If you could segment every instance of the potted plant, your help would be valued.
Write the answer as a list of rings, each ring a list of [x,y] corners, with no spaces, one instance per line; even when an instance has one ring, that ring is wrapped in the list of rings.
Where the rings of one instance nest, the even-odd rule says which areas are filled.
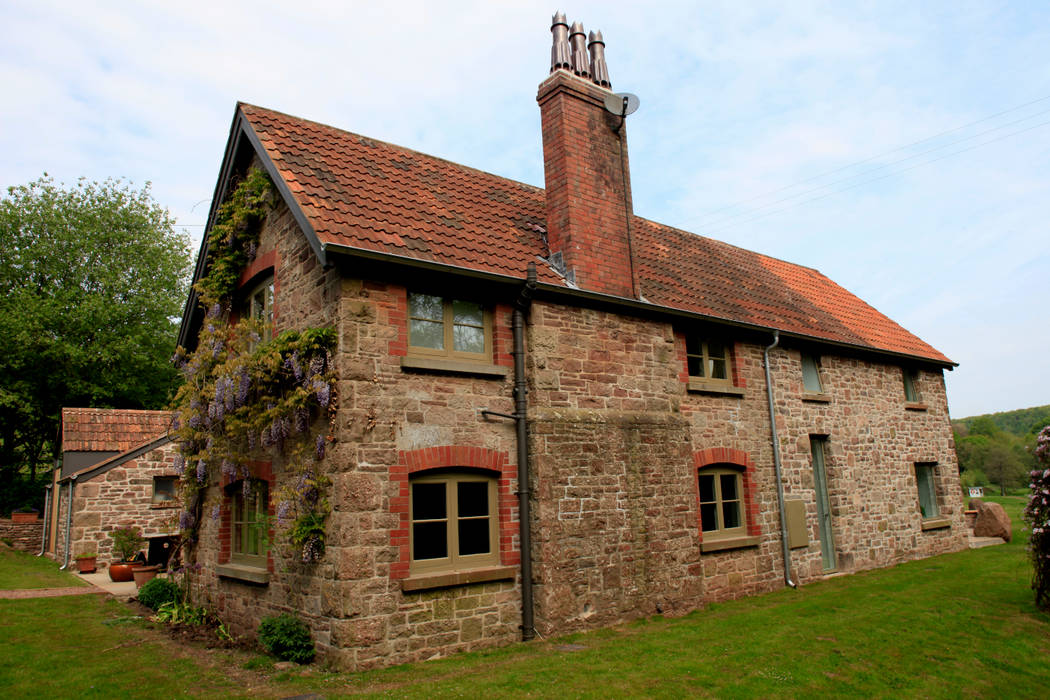
[[[13,523],[34,523],[38,520],[39,511],[30,507],[22,507],[12,511],[11,518]]]
[[[94,573],[96,569],[97,552],[84,552],[75,557],[77,564],[79,573],[85,574],[88,573]]]
[[[114,553],[120,559],[109,566],[110,579],[116,582],[125,582],[133,580],[133,568],[136,564],[135,558],[144,541],[139,532],[132,527],[116,529],[111,535]]]

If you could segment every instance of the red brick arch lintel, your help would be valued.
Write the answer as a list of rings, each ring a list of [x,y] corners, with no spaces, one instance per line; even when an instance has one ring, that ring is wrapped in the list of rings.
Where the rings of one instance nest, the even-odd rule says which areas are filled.
[[[475,446],[445,445],[398,452],[398,464],[390,466],[390,480],[398,485],[398,495],[390,498],[390,512],[399,517],[399,526],[391,531],[391,546],[397,548],[399,555],[397,561],[391,565],[391,578],[397,580],[408,578],[410,565],[409,522],[410,475],[434,469],[447,468],[475,468],[490,471],[497,479],[497,509],[499,520],[499,547],[501,564],[509,566],[520,564],[520,551],[517,546],[518,525],[517,502],[511,487],[516,482],[517,466],[511,462],[508,453]]]
[[[754,493],[755,488],[753,474],[754,466],[748,453],[741,449],[718,447],[699,450],[693,453],[694,466],[697,470],[717,464],[727,464],[741,467],[741,473],[748,534],[752,536],[761,536],[761,531],[757,506],[757,500]],[[699,495],[697,482],[697,498],[698,508],[697,513],[699,521]],[[702,528],[700,533],[702,538]]]

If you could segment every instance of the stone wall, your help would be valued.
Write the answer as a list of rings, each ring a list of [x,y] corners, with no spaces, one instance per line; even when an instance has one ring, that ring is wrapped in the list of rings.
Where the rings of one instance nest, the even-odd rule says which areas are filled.
[[[10,541],[11,546],[22,551],[33,553],[39,553],[41,546],[44,521],[40,519],[31,523],[15,523],[10,519],[0,518],[0,541],[6,542]]]
[[[118,559],[113,550],[111,535],[117,529],[132,527],[138,530],[145,538],[176,535],[178,530],[177,522],[181,501],[153,504],[154,477],[178,477],[174,465],[175,448],[173,443],[166,443],[156,449],[128,460],[92,478],[84,480],[78,479],[74,490],[72,526],[70,536],[70,548],[72,556],[87,552],[97,552],[99,569]],[[57,505],[58,515],[55,545],[55,556],[58,561],[64,561],[66,541],[66,509],[68,505],[68,483],[64,483],[60,489],[61,497]]]
[[[479,409],[513,413],[512,376],[497,369],[509,365],[511,299],[490,299],[494,330],[494,371],[484,375],[403,367],[407,346],[406,286],[361,278],[367,268],[321,269],[286,207],[266,219],[258,258],[274,267],[278,329],[332,324],[338,331],[335,439],[320,467],[332,481],[327,554],[318,565],[305,566],[277,540],[271,546],[268,584],[262,585],[219,574],[222,547],[219,521],[205,517],[195,559],[203,567],[197,582],[202,601],[215,607],[236,633],[253,633],[262,617],[291,609],[309,624],[321,651],[340,667],[364,669],[509,643],[521,639],[518,523],[514,423],[482,418]],[[656,612],[678,614],[714,601],[775,589],[785,584],[763,358],[765,338],[731,336],[733,380],[726,391],[691,385],[685,369],[685,327],[657,320],[536,301],[526,329],[533,491],[533,552],[537,627],[544,635],[596,627]],[[799,349],[788,344],[770,351],[786,496],[805,502],[810,543],[791,552],[796,579],[807,582],[823,577],[809,436],[826,435],[829,494],[839,572],[884,565],[965,547],[956,465],[941,371],[924,367],[918,381],[924,405],[905,405],[901,366],[843,354],[822,357],[823,396],[804,395]],[[419,471],[455,466],[487,469],[499,480],[501,570],[495,580],[424,587],[409,572],[406,520],[408,478]],[[743,473],[748,537],[739,546],[715,551],[702,538],[696,470],[725,462]],[[936,462],[938,497],[946,527],[923,530],[914,475],[914,462]],[[280,462],[270,465],[272,496],[288,478]],[[219,483],[207,488],[204,512],[224,498]],[[257,264],[243,281],[263,271]]]

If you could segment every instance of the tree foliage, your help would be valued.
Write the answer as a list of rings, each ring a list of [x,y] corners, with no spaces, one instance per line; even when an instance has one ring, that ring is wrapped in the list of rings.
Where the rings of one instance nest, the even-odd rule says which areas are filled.
[[[1040,608],[1050,611],[1050,424],[1040,431],[1034,452],[1035,458],[1035,468],[1029,474],[1031,492],[1024,513],[1024,519],[1031,529],[1028,550],[1033,562],[1033,572],[1032,587],[1035,592],[1036,602]]]
[[[58,452],[57,434],[62,406],[162,408],[173,393],[178,374],[168,361],[175,346],[178,319],[186,294],[190,259],[187,236],[175,232],[173,217],[153,200],[148,184],[140,190],[121,180],[84,181],[67,188],[46,176],[27,185],[11,187],[0,205],[0,510],[12,507],[11,497],[41,466],[50,465]]]
[[[1003,430],[992,416],[979,416],[954,422],[953,426],[957,455],[964,485],[996,485],[1004,495],[1007,489],[1024,486],[1027,473],[1033,462],[1034,433],[1017,434]]]

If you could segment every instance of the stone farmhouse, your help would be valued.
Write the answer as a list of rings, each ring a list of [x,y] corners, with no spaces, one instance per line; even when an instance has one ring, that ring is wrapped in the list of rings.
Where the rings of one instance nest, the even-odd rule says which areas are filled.
[[[164,411],[85,408],[64,408],[61,416],[62,459],[54,474],[47,499],[45,551],[66,566],[80,553],[97,552],[99,568],[104,568],[115,559],[110,536],[115,529],[130,527],[138,529],[147,541],[144,551],[150,563],[164,563],[178,534],[178,476],[174,468],[175,447],[168,435],[172,413]]]
[[[943,377],[954,362],[819,272],[651,221],[633,213],[625,120],[610,87],[602,37],[555,16],[551,71],[538,87],[546,186],[542,189],[325,125],[242,102],[235,111],[210,216],[250,166],[266,170],[280,201],[261,225],[259,252],[241,275],[239,298],[265,315],[277,330],[324,326],[335,328],[338,408],[331,447],[321,466],[332,481],[327,550],[321,563],[305,568],[273,548],[249,552],[233,532],[275,513],[272,495],[286,476],[277,464],[257,463],[251,477],[265,485],[260,506],[235,505],[238,490],[210,483],[207,496],[224,503],[222,517],[203,519],[196,556],[208,600],[237,632],[251,632],[262,617],[291,609],[309,624],[321,650],[345,669],[376,667],[591,628],[652,614],[681,614],[718,601],[966,548],[963,511]],[[192,349],[205,314],[191,295],[179,342]],[[207,272],[206,237],[195,275]]]

